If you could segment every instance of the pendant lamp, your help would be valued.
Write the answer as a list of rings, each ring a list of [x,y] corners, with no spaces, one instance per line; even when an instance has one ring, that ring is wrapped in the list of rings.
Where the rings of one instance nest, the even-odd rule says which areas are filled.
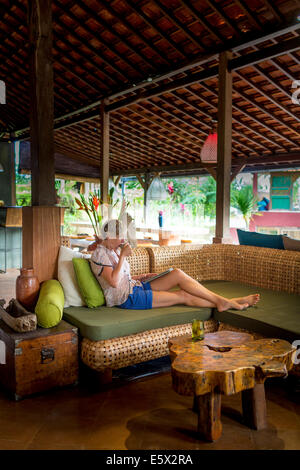
[[[205,163],[216,163],[217,161],[217,133],[214,129],[214,123],[217,121],[212,120],[212,129],[209,134],[205,141],[201,150],[200,157],[202,162]]]
[[[159,176],[155,176],[148,190],[147,196],[149,200],[165,200],[168,196],[168,194],[165,188],[164,184]]]

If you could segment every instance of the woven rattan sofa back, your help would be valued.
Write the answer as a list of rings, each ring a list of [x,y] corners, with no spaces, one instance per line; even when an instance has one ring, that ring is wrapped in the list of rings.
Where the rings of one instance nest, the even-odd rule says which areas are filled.
[[[130,265],[132,275],[138,275],[151,272],[150,263],[150,259],[149,254],[146,248],[140,247],[136,247],[133,251],[132,255],[128,258],[128,261]]]
[[[147,248],[150,258],[150,266],[151,272],[160,272],[165,270],[169,267],[179,268],[197,280],[227,280],[236,281],[260,287],[300,294],[300,252],[247,246],[220,244],[210,245],[172,246]]]
[[[231,245],[223,245],[225,253],[225,280],[231,280],[280,291],[284,291],[290,293],[300,294],[300,252],[267,248],[249,246]]]

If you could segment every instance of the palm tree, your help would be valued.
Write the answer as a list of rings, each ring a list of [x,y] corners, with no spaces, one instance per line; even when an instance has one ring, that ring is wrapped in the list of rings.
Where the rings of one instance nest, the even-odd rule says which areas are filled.
[[[251,218],[256,206],[257,202],[257,198],[253,194],[253,190],[251,185],[247,185],[238,190],[233,188],[231,196],[231,205],[236,208],[241,212],[246,223],[247,228],[248,228]]]

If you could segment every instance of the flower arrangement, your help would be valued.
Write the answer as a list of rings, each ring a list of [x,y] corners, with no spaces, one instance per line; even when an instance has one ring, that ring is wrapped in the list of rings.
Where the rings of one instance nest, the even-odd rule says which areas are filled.
[[[96,193],[90,193],[87,200],[83,194],[79,194],[80,198],[81,199],[75,198],[79,210],[85,210],[89,218],[93,228],[95,236],[100,239],[101,237],[102,215],[98,211],[100,203],[100,199],[98,197]]]

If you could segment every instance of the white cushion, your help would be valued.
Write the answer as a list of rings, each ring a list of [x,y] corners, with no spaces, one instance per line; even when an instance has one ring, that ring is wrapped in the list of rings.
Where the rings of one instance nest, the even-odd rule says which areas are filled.
[[[65,302],[64,307],[75,306],[84,306],[86,305],[80,293],[77,282],[72,260],[74,257],[79,258],[89,258],[89,255],[84,255],[69,248],[61,245],[58,260],[58,279],[62,286],[64,293],[65,298]]]

